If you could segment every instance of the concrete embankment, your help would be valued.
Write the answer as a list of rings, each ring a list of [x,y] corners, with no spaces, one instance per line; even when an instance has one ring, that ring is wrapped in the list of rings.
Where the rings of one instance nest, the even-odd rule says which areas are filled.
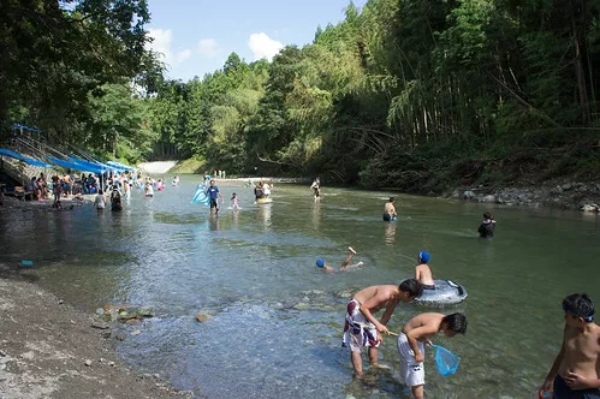
[[[158,161],[154,162],[145,162],[138,164],[138,168],[146,173],[151,174],[162,174],[166,173],[176,165],[178,161]]]

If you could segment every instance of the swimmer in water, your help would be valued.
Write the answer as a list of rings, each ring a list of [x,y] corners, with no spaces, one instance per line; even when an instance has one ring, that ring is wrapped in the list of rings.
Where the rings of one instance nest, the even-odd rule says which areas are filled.
[[[353,264],[350,263],[352,259],[356,254],[356,251],[350,246],[348,249],[349,253],[339,266],[339,271],[342,271],[360,267],[365,263],[363,261]],[[338,271],[334,267],[328,266],[323,258],[319,258],[316,263],[316,267],[323,269],[324,272],[328,273],[332,273]]]

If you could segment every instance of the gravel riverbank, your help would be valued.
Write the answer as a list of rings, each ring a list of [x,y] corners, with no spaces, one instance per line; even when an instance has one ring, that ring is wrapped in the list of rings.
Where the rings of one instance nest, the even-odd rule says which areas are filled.
[[[29,271],[10,264],[0,262],[0,399],[47,399],[116,398],[129,399],[149,398],[164,399],[194,397],[190,392],[177,392],[157,375],[138,375],[119,360],[109,340],[105,338],[106,330],[93,327],[92,317],[75,309],[52,294],[41,289],[32,282],[34,278]]]

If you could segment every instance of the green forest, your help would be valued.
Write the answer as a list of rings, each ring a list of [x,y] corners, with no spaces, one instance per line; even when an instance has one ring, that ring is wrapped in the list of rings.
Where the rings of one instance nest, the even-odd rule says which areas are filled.
[[[272,59],[248,63],[233,52],[219,70],[186,82],[164,78],[166,66],[146,46],[149,39],[145,27],[152,16],[145,0],[5,0],[0,3],[0,119],[2,139],[9,142],[15,121],[42,130],[49,143],[66,148],[73,145],[98,155],[133,163],[143,160],[194,160],[199,173],[219,167],[231,175],[253,174],[257,167],[264,176],[320,176],[324,182],[370,187],[391,187],[415,193],[439,193],[458,185],[475,184],[486,185],[533,184],[556,178],[594,179],[600,170],[600,124],[596,91],[600,86],[600,0],[369,0],[362,10],[349,3],[342,23],[315,28],[314,42],[303,47],[288,46]]]

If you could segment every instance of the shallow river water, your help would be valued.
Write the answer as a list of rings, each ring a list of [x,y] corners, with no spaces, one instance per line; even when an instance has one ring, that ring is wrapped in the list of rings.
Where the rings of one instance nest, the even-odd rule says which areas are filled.
[[[207,208],[190,203],[199,176],[183,176],[179,187],[170,187],[147,200],[136,190],[123,212],[98,215],[90,204],[70,211],[52,212],[29,210],[0,214],[0,236],[6,260],[33,259],[38,266],[31,272],[40,285],[89,313],[106,304],[131,304],[154,308],[156,315],[140,324],[121,326],[125,341],[114,341],[120,356],[143,372],[161,374],[181,390],[193,390],[199,398],[408,398],[398,381],[398,357],[393,337],[386,338],[379,355],[390,371],[369,372],[368,383],[353,382],[349,353],[340,346],[346,300],[335,295],[341,291],[379,284],[395,284],[413,275],[417,252],[425,249],[433,255],[430,262],[435,278],[450,278],[464,285],[470,295],[464,304],[441,312],[465,311],[469,322],[467,334],[450,339],[440,336],[433,341],[447,347],[462,357],[458,373],[445,379],[437,375],[430,352],[426,357],[426,398],[529,398],[541,383],[559,348],[563,323],[561,299],[572,292],[587,292],[600,304],[600,218],[571,212],[491,206],[498,221],[494,240],[478,240],[476,230],[482,215],[490,206],[442,199],[395,195],[400,219],[395,223],[381,222],[381,212],[389,193],[323,187],[323,202],[315,203],[307,186],[277,185],[273,191],[273,204],[253,205],[252,190],[236,180],[218,183],[226,201],[220,216],[209,216]],[[366,264],[360,269],[325,276],[314,264],[319,256],[335,267],[345,257],[349,244],[357,250],[356,260]],[[404,322],[422,310],[412,305],[399,305],[389,325],[392,331],[398,331]],[[239,194],[241,209],[236,214],[226,208],[233,191]],[[199,324],[194,317],[201,311],[213,315],[208,321]]]

